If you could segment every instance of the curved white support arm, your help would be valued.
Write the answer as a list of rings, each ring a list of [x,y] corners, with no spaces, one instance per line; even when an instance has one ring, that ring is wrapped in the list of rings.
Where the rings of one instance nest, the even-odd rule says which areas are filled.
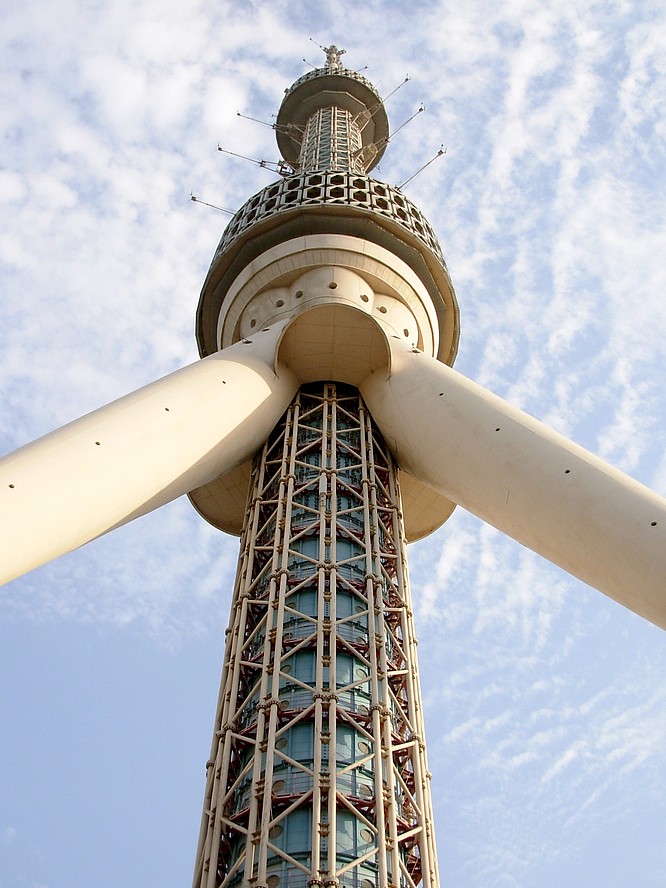
[[[20,575],[186,493],[244,462],[262,445],[299,388],[297,379],[288,368],[280,367],[277,377],[274,371],[275,352],[282,325],[256,335],[251,342],[241,342],[171,374],[17,450],[0,461],[0,584]]]
[[[391,340],[392,360],[390,380],[381,371],[370,375],[360,388],[373,416],[402,467],[424,483],[590,585],[658,625],[666,629],[666,500],[579,446],[440,362]]]

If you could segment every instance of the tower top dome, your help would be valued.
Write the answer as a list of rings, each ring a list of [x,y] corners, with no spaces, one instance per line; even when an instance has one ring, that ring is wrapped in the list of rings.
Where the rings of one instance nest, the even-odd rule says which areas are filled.
[[[287,89],[278,113],[275,127],[278,146],[283,158],[296,170],[337,169],[365,173],[378,164],[385,150],[389,135],[388,117],[380,94],[368,79],[350,69],[343,67],[340,60],[344,51],[332,45],[324,49],[327,59],[324,67],[315,69],[300,77]]]

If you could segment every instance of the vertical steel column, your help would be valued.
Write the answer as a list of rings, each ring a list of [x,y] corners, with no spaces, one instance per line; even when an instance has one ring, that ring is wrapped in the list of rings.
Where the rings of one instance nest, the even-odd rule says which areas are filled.
[[[321,383],[304,386],[256,459],[237,575],[211,754],[194,884],[196,888],[337,886],[341,888],[437,888],[438,880],[421,703],[396,467],[356,389],[339,384]]]

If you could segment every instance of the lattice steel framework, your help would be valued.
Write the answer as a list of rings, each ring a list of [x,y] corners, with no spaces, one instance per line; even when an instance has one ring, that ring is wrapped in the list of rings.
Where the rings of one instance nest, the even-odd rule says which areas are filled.
[[[300,165],[303,170],[351,170],[357,173],[364,173],[366,166],[361,157],[362,141],[358,123],[348,110],[334,107],[319,110],[308,119],[300,153]]]
[[[438,886],[438,878],[416,652],[396,467],[355,388],[323,382],[303,387],[255,461],[226,648],[194,883],[197,888],[336,886],[354,888]]]

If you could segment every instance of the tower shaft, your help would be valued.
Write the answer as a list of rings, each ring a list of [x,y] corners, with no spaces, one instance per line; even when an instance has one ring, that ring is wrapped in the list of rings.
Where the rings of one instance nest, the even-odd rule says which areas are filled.
[[[349,888],[436,888],[438,880],[422,713],[397,469],[356,389],[331,382],[304,385],[255,460],[232,605],[194,882],[195,888],[342,886]]]
[[[350,171],[356,173],[365,173],[365,168],[360,158],[361,148],[361,133],[358,119],[352,116],[350,111],[332,106],[317,111],[308,119],[301,147],[299,161],[300,168],[305,171],[325,170],[336,171]]]

